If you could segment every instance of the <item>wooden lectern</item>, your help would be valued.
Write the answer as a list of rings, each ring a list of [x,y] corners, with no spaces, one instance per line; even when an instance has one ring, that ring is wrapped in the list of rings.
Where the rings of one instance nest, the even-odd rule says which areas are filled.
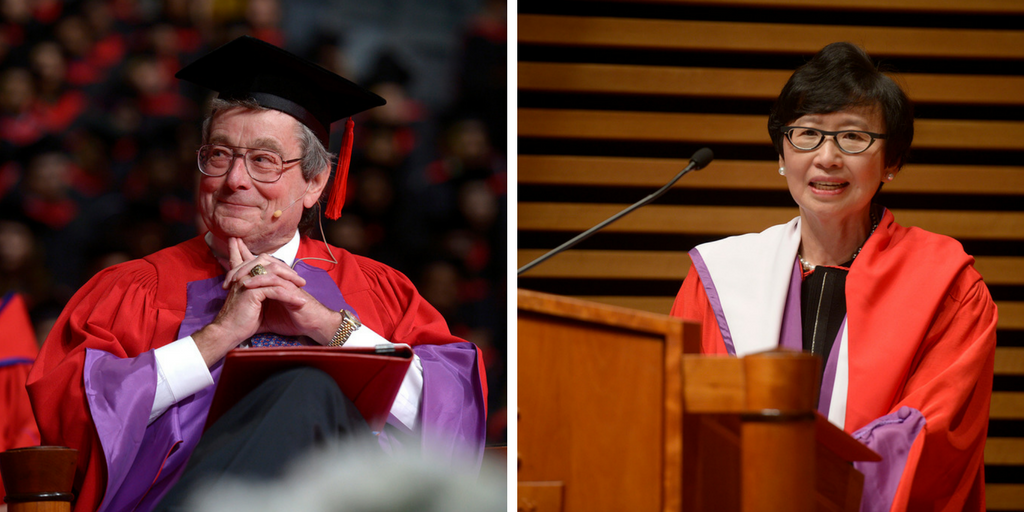
[[[739,358],[698,356],[700,326],[661,315],[524,290],[518,290],[518,500],[520,512],[664,511],[788,511],[857,511],[864,477],[850,465],[853,460],[879,460],[879,456],[815,413],[818,359],[806,353],[776,351]]]

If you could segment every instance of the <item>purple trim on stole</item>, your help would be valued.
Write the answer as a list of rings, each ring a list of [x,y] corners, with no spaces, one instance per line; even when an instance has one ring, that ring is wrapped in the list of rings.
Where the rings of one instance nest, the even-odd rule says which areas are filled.
[[[179,339],[190,335],[211,322],[220,310],[227,295],[227,291],[222,288],[224,276],[220,276],[209,279],[188,283],[186,314],[179,331]],[[337,286],[325,271],[300,261],[295,266],[295,271],[307,281],[304,289],[326,306],[334,310],[348,309],[358,316],[352,307],[346,302]]]
[[[853,433],[854,437],[882,456],[882,461],[878,462],[855,461],[853,466],[864,475],[864,486],[860,512],[888,512],[891,507],[912,446],[926,424],[926,420],[919,410],[904,406],[894,413],[879,418]]]
[[[848,317],[844,317],[843,321],[840,327],[835,341],[832,346],[824,368],[819,397],[818,411],[827,418],[829,414],[832,395],[834,389],[838,363],[838,359],[842,341],[842,337],[845,330]]]
[[[691,259],[695,270],[700,278],[705,290],[708,299],[717,320],[728,354],[735,356],[736,352],[728,325],[725,317],[720,298],[706,264],[696,247],[688,252]]]
[[[215,317],[222,307],[228,292],[222,288],[224,277],[223,275],[204,280],[187,283],[186,288],[186,309],[184,318],[179,328],[178,339],[189,336],[211,322]]]
[[[173,438],[165,442],[164,453],[159,460],[135,457],[139,450],[146,442],[147,425],[156,389],[156,376],[155,358],[152,351],[148,351],[134,358],[119,358],[107,352],[94,349],[86,349],[83,378],[85,393],[107,463],[107,489],[99,510],[111,509],[111,491],[121,488],[132,470],[149,470],[150,475],[156,473],[163,458],[175,443]],[[156,468],[137,468],[154,463],[158,464]],[[127,484],[138,494],[137,485]]]
[[[801,302],[802,268],[798,260],[796,259],[782,319],[779,347],[799,351],[803,351]]]
[[[466,470],[479,470],[484,453],[486,428],[485,407],[479,375],[477,349],[473,344],[466,342],[443,345],[422,345],[413,348],[423,367],[423,398],[419,420],[420,439],[418,447],[407,447],[403,441],[407,437],[391,435],[387,429],[378,434],[378,442],[385,453],[412,456],[421,453],[437,464],[438,469],[453,467]],[[388,424],[404,434],[416,435],[389,414]]]
[[[151,510],[178,479],[201,436],[215,387],[210,386],[176,403],[152,423],[147,426],[155,394],[157,374],[155,359],[152,349],[134,358],[120,358],[101,350],[87,349],[84,378],[87,399],[106,459],[108,478],[104,499],[99,510]],[[224,276],[218,277],[188,283],[185,317],[179,329],[179,339],[190,335],[214,319],[228,293],[221,286]],[[299,261],[294,269],[308,282],[304,289],[331,309],[351,308],[327,272]],[[214,382],[219,379],[220,365],[218,361],[211,370]]]
[[[296,272],[308,282],[303,288],[325,306],[335,311],[346,309],[350,311],[358,318],[358,314],[352,306],[347,303],[337,285],[326,271],[313,266],[299,260],[295,265]]]
[[[424,380],[420,419],[423,452],[432,460],[448,465],[459,463],[467,463],[479,469],[484,451],[485,437],[485,405],[482,389],[477,348],[469,341],[444,345],[421,345],[414,348],[422,363]]]
[[[87,349],[84,378],[86,395],[107,463],[108,479],[103,501],[98,510],[149,510],[178,477],[201,432],[213,390],[211,386],[179,402],[147,427],[156,387],[156,364],[152,349],[134,358],[120,358],[101,350]],[[219,376],[219,365],[211,371],[215,377]]]

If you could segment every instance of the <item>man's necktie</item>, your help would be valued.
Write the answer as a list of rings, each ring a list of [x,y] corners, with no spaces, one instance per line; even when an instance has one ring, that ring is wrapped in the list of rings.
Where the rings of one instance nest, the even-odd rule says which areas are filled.
[[[250,338],[251,347],[280,347],[301,345],[296,336],[283,336],[272,333],[257,333]]]

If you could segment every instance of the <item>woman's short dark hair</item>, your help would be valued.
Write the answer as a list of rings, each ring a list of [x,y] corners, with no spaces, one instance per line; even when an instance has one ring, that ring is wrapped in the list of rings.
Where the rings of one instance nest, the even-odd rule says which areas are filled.
[[[804,115],[834,113],[851,107],[878,106],[883,117],[887,136],[885,147],[885,166],[900,168],[905,164],[913,136],[913,106],[897,83],[878,69],[864,50],[849,42],[836,42],[825,47],[808,62],[797,69],[786,83],[771,110],[768,122],[768,131],[778,154],[783,155],[783,136],[781,129]]]

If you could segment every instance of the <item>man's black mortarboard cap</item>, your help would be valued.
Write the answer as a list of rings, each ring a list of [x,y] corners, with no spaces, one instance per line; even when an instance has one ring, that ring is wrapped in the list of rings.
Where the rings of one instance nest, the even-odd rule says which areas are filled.
[[[222,99],[253,99],[263,106],[289,114],[313,130],[326,147],[329,143],[331,123],[386,103],[383,98],[330,71],[268,43],[248,36],[243,36],[220,47],[180,70],[175,77],[217,91]]]

